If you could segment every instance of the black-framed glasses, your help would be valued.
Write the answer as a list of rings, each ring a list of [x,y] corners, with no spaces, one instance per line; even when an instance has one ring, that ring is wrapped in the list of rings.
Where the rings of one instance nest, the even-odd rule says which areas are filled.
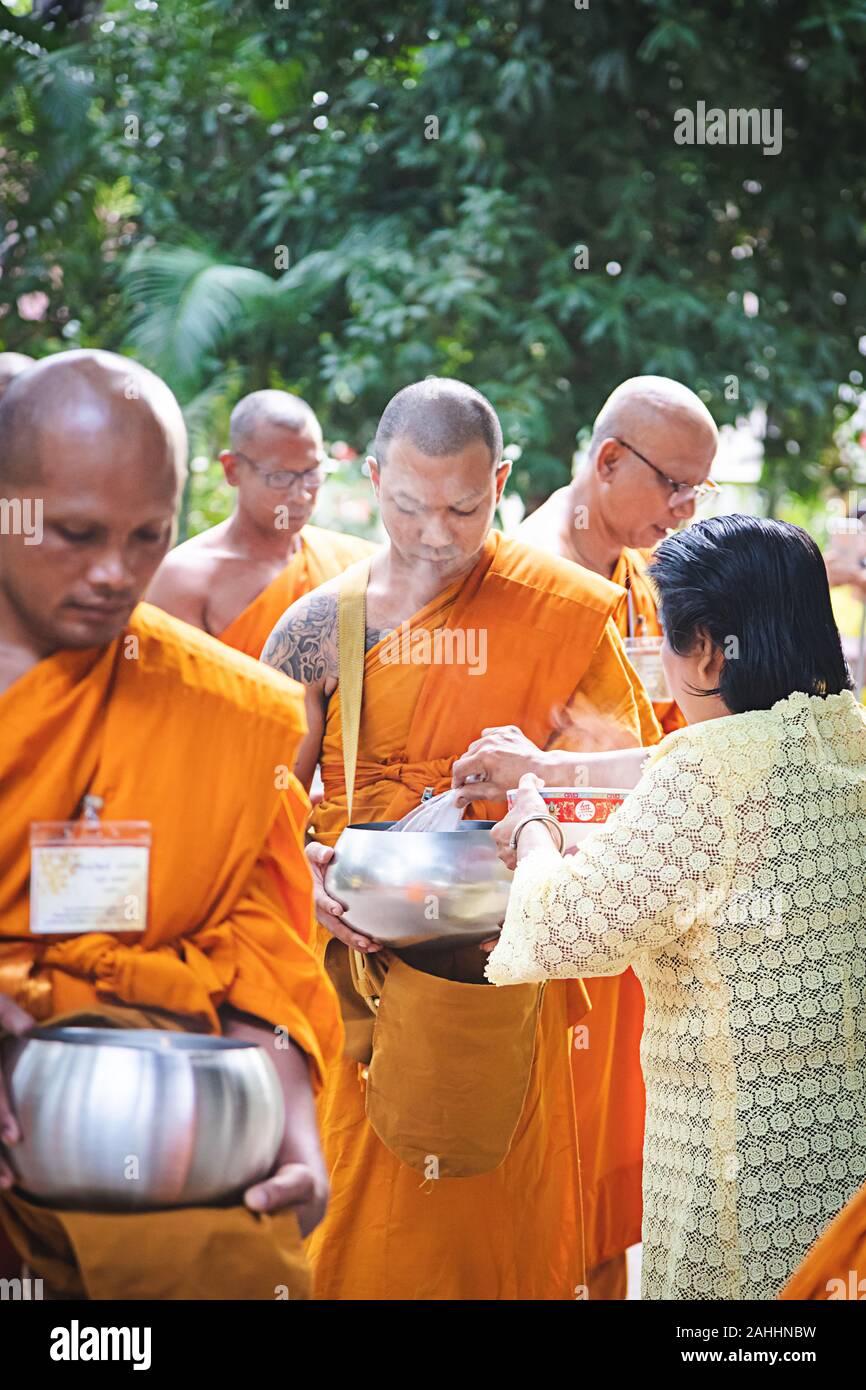
[[[263,469],[247,456],[239,451],[233,450],[234,455],[246,463],[268,487],[291,494],[314,490],[321,486],[326,476],[326,461],[322,460],[313,468],[300,472],[296,472],[288,470],[270,471]]]
[[[696,485],[686,483],[672,479],[635,448],[622,438],[613,436],[618,443],[631,452],[641,461],[652,469],[666,485],[669,491],[669,498],[679,503],[683,503],[694,500],[703,500],[720,492],[719,486],[711,479]]]

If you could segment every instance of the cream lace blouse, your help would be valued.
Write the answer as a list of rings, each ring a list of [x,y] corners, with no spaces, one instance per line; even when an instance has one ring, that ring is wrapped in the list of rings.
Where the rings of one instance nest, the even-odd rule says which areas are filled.
[[[646,993],[647,1007],[641,1054],[648,1098],[644,1161],[643,1297],[649,1298],[744,1299],[773,1298],[823,1228],[866,1178],[866,713],[848,691],[825,699],[797,693],[767,710],[729,716],[676,731],[652,751],[640,782],[617,813],[572,856],[561,860],[552,846],[526,854],[516,870],[503,934],[487,964],[488,979],[501,985],[558,977],[614,975],[633,965]]]

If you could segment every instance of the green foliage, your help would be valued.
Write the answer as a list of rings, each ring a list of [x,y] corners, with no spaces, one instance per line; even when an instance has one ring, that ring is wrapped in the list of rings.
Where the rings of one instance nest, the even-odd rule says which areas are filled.
[[[363,450],[391,393],[427,372],[459,375],[490,394],[520,455],[514,482],[526,496],[540,497],[565,480],[577,436],[618,380],[641,371],[670,374],[698,388],[721,423],[766,403],[769,418],[764,483],[768,507],[848,483],[850,454],[833,446],[834,428],[851,416],[863,361],[857,342],[866,335],[863,131],[866,3],[650,0],[576,8],[537,0],[429,0],[425,7],[309,0],[284,10],[262,0],[163,0],[151,10],[112,0],[82,22],[47,27],[21,14],[9,19],[16,38],[0,45],[0,198],[5,226],[0,345],[40,353],[73,343],[123,347],[161,369],[195,417],[201,451],[214,458],[232,398],[246,390],[280,383],[310,398],[329,435]],[[770,157],[754,146],[676,145],[673,112],[701,100],[710,106],[782,109],[783,151]],[[50,295],[45,321],[21,321],[13,302],[35,288]],[[190,506],[190,524],[205,523],[225,502],[216,483]],[[759,313],[745,314],[743,295],[758,296]],[[588,248],[589,269],[574,267],[579,247]],[[734,376],[739,399],[725,397]]]

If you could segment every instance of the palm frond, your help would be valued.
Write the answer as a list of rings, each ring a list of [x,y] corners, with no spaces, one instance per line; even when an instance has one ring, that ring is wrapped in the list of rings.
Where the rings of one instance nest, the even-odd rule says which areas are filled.
[[[137,249],[129,258],[122,278],[131,307],[130,347],[164,377],[182,399],[188,399],[216,365],[215,356],[232,332],[244,324],[255,307],[276,294],[276,283],[263,273],[246,267],[221,263],[206,249],[158,246]]]

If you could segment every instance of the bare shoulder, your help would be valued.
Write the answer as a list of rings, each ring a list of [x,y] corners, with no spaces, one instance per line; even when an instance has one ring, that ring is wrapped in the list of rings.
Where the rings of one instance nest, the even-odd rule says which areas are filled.
[[[168,553],[161,563],[146,593],[147,601],[184,620],[199,626],[203,625],[204,604],[212,574],[213,557],[200,546],[193,547],[191,542],[187,542]]]
[[[552,553],[560,553],[560,541],[559,536],[563,521],[566,502],[567,488],[562,488],[550,496],[544,503],[521,522],[514,533],[514,539]]]
[[[146,596],[147,601],[180,618],[197,626],[203,626],[205,605],[224,556],[222,533],[225,523],[195,536],[175,547],[163,559],[148,589]]]

